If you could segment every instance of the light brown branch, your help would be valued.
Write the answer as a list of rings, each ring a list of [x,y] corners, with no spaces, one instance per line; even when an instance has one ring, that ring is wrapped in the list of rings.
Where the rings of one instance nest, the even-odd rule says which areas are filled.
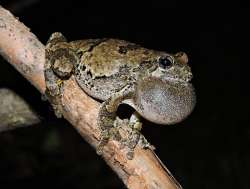
[[[43,65],[45,60],[44,55],[44,47],[30,31],[7,11],[0,6],[0,51],[3,56],[21,73],[42,93],[45,91],[45,85],[43,73]],[[115,141],[110,141],[104,149],[103,157],[108,164],[119,176],[127,187],[131,189],[177,189],[181,187],[174,179],[157,157],[151,149],[143,149],[136,147],[133,160],[128,160],[126,157],[126,149],[121,149],[119,143]],[[96,123],[97,114],[100,104],[88,96],[83,92],[72,78],[66,82],[63,99],[64,107],[64,117],[76,128],[83,138],[89,142],[92,146],[96,148],[100,134],[99,130]]]

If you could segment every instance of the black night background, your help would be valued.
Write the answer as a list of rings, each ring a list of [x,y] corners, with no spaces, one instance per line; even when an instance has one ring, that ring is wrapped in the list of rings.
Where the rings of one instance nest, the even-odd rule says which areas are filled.
[[[144,120],[146,126],[141,130],[148,140],[156,146],[156,152],[164,163],[185,189],[237,188],[246,189],[250,188],[250,147],[249,103],[245,100],[249,98],[248,84],[243,84],[249,74],[243,75],[242,62],[247,63],[249,55],[241,50],[247,45],[244,36],[247,32],[243,26],[250,23],[245,20],[249,9],[239,2],[229,3],[196,2],[171,0],[161,1],[118,1],[114,2],[91,0],[76,1],[8,0],[1,0],[0,4],[16,16],[45,44],[51,33],[59,30],[70,40],[105,37],[122,39],[136,43],[148,48],[174,53],[180,51],[187,52],[194,77],[193,81],[197,95],[197,104],[193,113],[184,122],[171,126],[158,126]],[[41,116],[42,122],[35,126],[0,133],[0,188],[12,188],[16,187],[33,188],[94,188],[98,189],[119,188],[126,188],[117,176],[85,141],[80,136],[72,126],[65,120],[56,118],[48,102],[42,101],[40,93],[10,65],[0,56],[0,87],[10,88],[26,100]],[[127,109],[123,105],[120,110]],[[247,66],[243,68],[247,73]]]

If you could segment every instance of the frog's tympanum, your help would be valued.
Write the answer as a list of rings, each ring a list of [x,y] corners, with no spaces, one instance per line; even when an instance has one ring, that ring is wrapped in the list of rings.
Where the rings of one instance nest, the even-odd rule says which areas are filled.
[[[192,77],[191,69],[187,63],[188,59],[186,54],[182,52],[175,54],[171,54],[164,52],[146,49],[136,44],[121,40],[113,39],[91,39],[68,42],[61,33],[53,33],[48,41],[46,48],[45,78],[46,82],[46,95],[51,102],[57,116],[60,118],[63,106],[61,99],[63,92],[63,83],[73,74],[80,87],[90,96],[103,101],[98,114],[98,125],[101,131],[101,139],[97,149],[97,153],[101,154],[103,148],[110,138],[120,140],[119,130],[114,127],[114,122],[119,104],[124,103],[133,107],[137,111],[133,116],[131,127],[138,133],[141,127],[138,115],[157,124],[166,125],[174,124],[179,122],[186,118],[193,110],[196,100],[194,89],[190,81]],[[137,141],[128,141],[128,143],[136,143]],[[135,137],[136,140],[140,137]],[[129,156],[130,160],[133,157]]]

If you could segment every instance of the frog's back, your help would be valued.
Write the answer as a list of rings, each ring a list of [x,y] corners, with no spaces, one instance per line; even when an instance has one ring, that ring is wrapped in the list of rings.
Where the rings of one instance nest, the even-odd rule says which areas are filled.
[[[70,43],[72,47],[76,50],[80,57],[80,62],[76,66],[76,79],[81,88],[91,96],[101,100],[106,100],[113,94],[117,92],[127,85],[130,81],[132,76],[137,74],[135,70],[145,64],[153,64],[155,59],[161,54],[161,52],[149,50],[133,43],[121,40],[113,39],[107,39],[91,39],[78,41],[74,41]]]
[[[139,66],[141,62],[149,61],[147,62],[154,60],[160,53],[160,52],[149,50],[140,46],[139,45],[122,40],[112,39],[107,39],[94,39],[77,41],[71,42],[78,49],[78,53],[82,53],[81,61],[91,73],[93,77],[101,77],[106,76],[108,77],[118,72],[121,67],[125,66],[130,68],[134,68]]]

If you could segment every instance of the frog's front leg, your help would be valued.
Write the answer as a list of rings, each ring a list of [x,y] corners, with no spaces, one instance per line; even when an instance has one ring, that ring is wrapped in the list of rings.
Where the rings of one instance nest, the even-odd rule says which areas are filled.
[[[55,113],[57,117],[62,117],[62,113],[63,107],[61,100],[63,92],[63,86],[64,80],[69,78],[72,73],[74,68],[74,64],[77,60],[76,53],[71,49],[66,40],[64,36],[60,33],[53,33],[49,39],[46,45],[45,50],[45,61],[44,72],[46,87],[45,94],[46,98],[50,101],[53,107]]]
[[[116,118],[116,112],[120,103],[124,100],[127,99],[131,98],[134,93],[134,85],[128,85],[121,90],[113,95],[107,100],[102,103],[98,114],[98,125],[101,131],[101,138],[97,148],[97,152],[98,154],[102,154],[103,148],[107,143],[109,139],[113,139],[118,141],[122,140],[117,127],[116,129],[114,126],[114,122]]]

